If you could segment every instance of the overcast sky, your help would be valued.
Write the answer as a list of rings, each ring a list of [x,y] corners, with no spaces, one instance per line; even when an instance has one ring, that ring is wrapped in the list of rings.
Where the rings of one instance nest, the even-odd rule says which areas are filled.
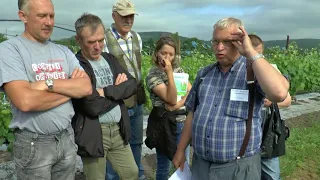
[[[216,0],[131,0],[136,6],[136,10],[138,14],[135,18],[133,30],[140,32],[153,31],[179,32],[180,35],[188,37],[196,37],[200,39],[207,40],[211,39],[212,33],[212,27],[216,21],[224,17],[235,17],[241,19],[249,33],[255,33],[263,38],[263,40],[273,40],[286,39],[286,35],[290,35],[291,39],[306,38],[313,38],[320,39],[320,13],[318,12],[320,8],[320,0],[254,0]],[[56,25],[67,28],[74,29],[73,24],[82,13],[87,12],[99,15],[108,28],[113,21],[111,16],[112,6],[116,0],[53,0],[55,8],[56,16],[55,21]],[[17,10],[18,12],[17,4],[18,0],[0,0],[0,19],[18,19]],[[0,22],[0,33],[6,33],[10,35],[21,34],[24,29],[22,22]],[[57,39],[69,37],[74,35],[74,33],[55,28],[52,39]]]

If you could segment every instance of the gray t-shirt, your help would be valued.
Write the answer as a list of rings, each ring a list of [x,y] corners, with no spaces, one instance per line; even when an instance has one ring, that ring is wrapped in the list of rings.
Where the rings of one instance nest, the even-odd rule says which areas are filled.
[[[113,74],[107,61],[101,56],[100,55],[100,59],[95,61],[89,60],[90,63],[93,69],[96,79],[96,87],[97,89],[101,89],[110,85],[112,85],[114,84],[113,79]],[[119,104],[112,109],[104,114],[100,115],[99,118],[99,122],[102,123],[108,123],[119,122],[121,118],[121,110]]]
[[[73,53],[65,46],[55,44],[49,41],[44,44],[32,41],[21,36],[19,36],[8,40],[0,44],[0,90],[3,90],[3,84],[13,81],[22,80],[30,82],[34,82],[47,79],[47,78],[60,79],[68,79],[71,75],[74,69],[77,67],[81,68],[78,61]],[[41,134],[54,134],[68,127],[74,114],[74,111],[71,100],[59,106],[46,111],[34,112],[24,112],[19,110],[15,105],[11,103],[13,118],[10,124],[9,128],[18,128],[23,130],[27,130]]]

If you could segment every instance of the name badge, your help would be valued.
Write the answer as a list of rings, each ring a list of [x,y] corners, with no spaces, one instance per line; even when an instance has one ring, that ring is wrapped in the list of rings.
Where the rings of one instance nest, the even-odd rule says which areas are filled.
[[[231,89],[230,98],[231,101],[237,101],[248,102],[249,96],[249,90],[232,89]]]

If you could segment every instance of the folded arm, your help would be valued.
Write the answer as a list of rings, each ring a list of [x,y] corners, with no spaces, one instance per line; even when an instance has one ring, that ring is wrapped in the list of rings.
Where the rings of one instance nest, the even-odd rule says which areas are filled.
[[[137,89],[137,85],[136,81],[132,76],[132,78],[125,81],[117,85],[110,85],[106,87],[103,88],[104,94],[104,96],[115,100],[121,100],[126,99],[133,95],[136,91]]]
[[[4,88],[5,92],[8,96],[13,104],[20,110],[25,112],[34,111],[43,111],[51,109],[56,107],[70,100],[70,97],[63,95],[55,93],[45,91],[41,90],[32,89],[32,85],[29,82],[25,81],[20,81],[16,80],[18,81],[12,81],[5,84],[4,83]]]
[[[108,62],[111,66],[112,64],[114,76],[117,78],[114,78],[114,85],[110,85],[104,88],[103,89],[104,96],[115,100],[121,100],[126,99],[135,94],[137,90],[137,82],[135,78],[127,71],[121,66],[113,55],[109,54],[107,56]]]
[[[79,98],[92,94],[92,89],[91,82],[86,72],[77,68],[73,71],[71,78],[72,79],[60,80],[54,80],[56,81],[54,85],[53,92],[54,92],[68,96],[74,98]]]
[[[166,104],[166,109],[170,111],[178,110],[179,109],[184,106],[185,102],[190,91],[192,86],[190,82],[188,82],[187,92],[185,96],[183,96],[181,100],[176,103],[176,105],[173,105],[173,106],[169,104]]]
[[[91,82],[88,76],[84,71],[77,68],[73,71],[71,78],[69,79],[53,79],[54,83],[53,88],[50,92],[61,94],[72,98],[80,98],[91,94],[92,92]],[[45,83],[45,80],[34,82],[32,84],[32,88],[35,89],[39,90],[50,91]]]
[[[279,108],[283,108],[288,107],[291,105],[291,97],[289,92],[286,98],[283,102],[278,102],[277,104]],[[272,103],[269,99],[265,98],[264,101],[264,106],[266,107],[271,106]]]
[[[112,100],[108,98],[105,98],[103,94],[100,94],[102,89],[97,89],[99,90],[93,89],[92,94],[79,99],[73,99],[73,103],[75,107],[76,110],[80,109],[82,114],[83,113],[88,116],[95,117],[101,115],[109,111],[117,105],[120,104],[116,101]]]

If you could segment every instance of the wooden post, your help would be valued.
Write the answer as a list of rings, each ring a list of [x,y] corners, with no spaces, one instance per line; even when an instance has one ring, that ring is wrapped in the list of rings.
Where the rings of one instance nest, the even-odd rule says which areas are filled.
[[[289,39],[290,39],[289,35],[287,35],[286,48],[287,51],[289,47]]]

